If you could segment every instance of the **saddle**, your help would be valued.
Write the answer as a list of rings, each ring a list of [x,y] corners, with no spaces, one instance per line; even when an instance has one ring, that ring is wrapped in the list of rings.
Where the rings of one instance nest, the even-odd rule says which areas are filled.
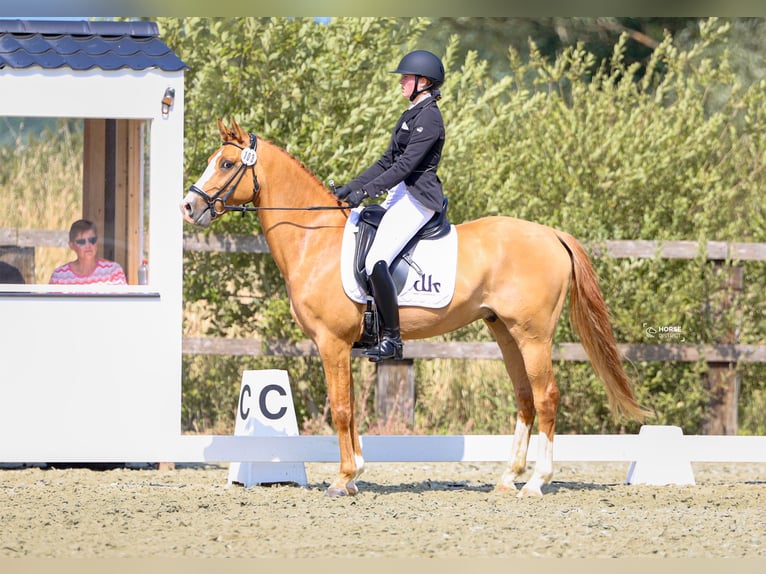
[[[353,272],[356,280],[367,295],[367,306],[363,319],[363,330],[360,340],[354,343],[354,348],[370,348],[378,339],[378,323],[375,311],[372,307],[372,292],[365,268],[365,261],[381,220],[386,210],[378,204],[373,204],[366,207],[360,212],[356,235]],[[397,293],[401,293],[406,283],[410,266],[420,275],[424,274],[412,257],[412,253],[419,241],[437,239],[445,236],[451,231],[451,225],[447,217],[448,198],[444,197],[442,210],[434,215],[414,236],[394,259],[389,268]]]
[[[438,239],[448,234],[451,226],[447,216],[448,199],[444,197],[441,212],[435,214],[414,236],[394,259],[389,269],[398,293],[402,290],[405,284],[410,266],[419,274],[423,274],[411,257],[415,247],[420,240]],[[359,285],[363,287],[367,294],[371,296],[371,289],[365,272],[365,260],[374,239],[381,220],[386,210],[378,204],[372,204],[364,208],[360,213],[356,238],[354,258],[354,275]]]

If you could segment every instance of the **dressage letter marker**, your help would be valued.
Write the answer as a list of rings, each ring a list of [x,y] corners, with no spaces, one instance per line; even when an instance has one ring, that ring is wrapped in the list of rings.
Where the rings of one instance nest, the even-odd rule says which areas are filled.
[[[267,437],[279,436],[298,436],[297,421],[287,372],[283,370],[248,370],[243,373],[235,426],[235,436]],[[305,486],[307,482],[304,463],[288,462],[269,462],[250,463],[232,462],[229,471],[228,484],[237,483],[248,487],[258,484],[295,483]]]
[[[684,450],[682,428],[675,426],[651,425],[643,425],[640,429],[638,439],[637,458],[630,464],[626,484],[666,485],[670,484],[683,485],[695,485],[695,480],[688,452]]]

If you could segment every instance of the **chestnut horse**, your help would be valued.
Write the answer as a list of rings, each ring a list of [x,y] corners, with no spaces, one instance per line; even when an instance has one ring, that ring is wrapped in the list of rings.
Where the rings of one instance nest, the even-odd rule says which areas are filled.
[[[492,216],[456,225],[458,239],[457,276],[453,301],[438,310],[404,306],[399,310],[403,339],[425,338],[446,333],[479,319],[484,320],[500,347],[507,371],[513,383],[518,412],[509,463],[496,488],[516,492],[516,479],[526,471],[527,451],[534,419],[538,416],[539,450],[533,474],[517,496],[542,496],[541,487],[550,482],[553,472],[553,440],[559,393],[554,377],[551,352],[554,331],[569,291],[571,319],[594,368],[605,385],[612,413],[639,420],[648,414],[635,400],[631,381],[624,372],[608,314],[592,265],[580,243],[571,235],[546,226],[509,217]],[[257,209],[268,248],[285,280],[293,317],[317,347],[323,366],[340,453],[340,471],[325,493],[331,497],[358,493],[356,482],[365,467],[355,419],[354,394],[351,372],[351,348],[361,336],[364,306],[347,297],[341,284],[340,255],[343,230],[349,213],[326,187],[294,157],[275,145],[246,132],[232,118],[230,127],[217,120],[223,144],[209,157],[207,168],[180,204],[185,221],[204,228],[227,211]]]

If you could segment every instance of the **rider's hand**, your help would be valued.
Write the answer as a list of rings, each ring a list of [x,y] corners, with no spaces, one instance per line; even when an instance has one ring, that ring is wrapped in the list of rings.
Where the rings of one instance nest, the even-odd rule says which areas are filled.
[[[368,197],[367,193],[363,190],[355,190],[345,195],[345,199],[346,203],[353,208],[354,208],[360,205],[364,199]]]
[[[334,194],[340,201],[344,201],[351,192],[352,191],[350,187],[346,185],[341,186],[332,190]]]

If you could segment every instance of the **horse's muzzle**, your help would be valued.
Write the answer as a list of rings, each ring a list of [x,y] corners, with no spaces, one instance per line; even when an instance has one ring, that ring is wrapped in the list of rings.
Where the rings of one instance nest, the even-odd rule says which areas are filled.
[[[189,193],[182,201],[179,206],[181,212],[184,220],[193,225],[203,227],[207,227],[211,224],[213,217],[212,213],[208,206],[199,201],[199,196],[193,193]]]

